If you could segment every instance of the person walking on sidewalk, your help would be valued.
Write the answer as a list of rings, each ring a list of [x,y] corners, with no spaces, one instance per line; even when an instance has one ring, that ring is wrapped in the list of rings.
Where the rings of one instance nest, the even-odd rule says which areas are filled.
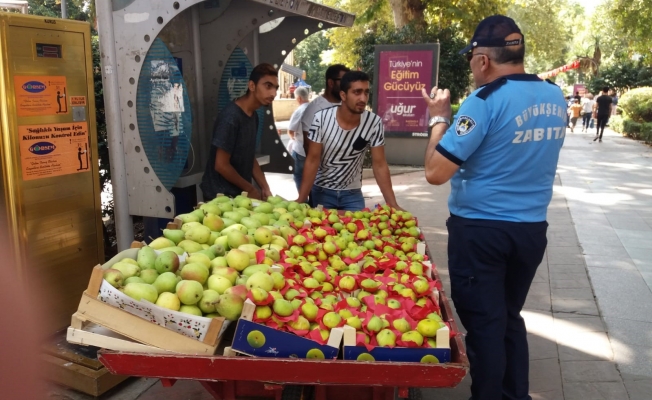
[[[298,108],[291,115],[288,127],[288,134],[291,139],[292,146],[289,150],[291,155],[294,160],[294,168],[293,173],[295,184],[298,190],[300,189],[304,163],[305,161],[305,153],[303,143],[302,118],[305,111],[309,104],[309,99],[310,91],[305,87],[299,87],[293,92],[299,104]]]
[[[571,127],[570,125],[571,131],[572,134],[573,132],[578,120],[582,112],[582,107],[579,103],[579,99],[573,98],[573,102],[571,106],[569,107],[570,117]]]
[[[374,176],[387,204],[395,209],[399,209],[392,186],[391,177],[385,156],[384,143],[384,130],[381,118],[372,112],[366,111],[370,90],[369,75],[360,71],[351,71],[343,75],[340,84],[341,105],[325,109],[316,113],[307,138],[309,144],[301,187],[297,202],[305,202],[310,194],[315,205],[321,205],[329,209],[357,211],[364,208],[365,204],[361,189],[362,183],[362,165],[366,151],[370,148]]]
[[[501,15],[494,15],[480,22],[469,45],[460,52],[468,59],[477,89],[463,102],[451,126],[450,91],[434,87],[428,95],[424,89],[422,94],[429,110],[431,134],[425,157],[425,176],[430,184],[441,185],[451,180],[451,192],[448,203],[450,216],[447,221],[449,270],[453,301],[461,322],[467,330],[466,343],[472,380],[471,391],[473,400],[529,400],[529,360],[526,326],[520,314],[536,271],[543,258],[547,242],[547,209],[552,197],[553,183],[567,123],[567,108],[561,88],[525,72],[523,63],[525,52],[524,36],[513,19]]]
[[[612,98],[608,95],[609,87],[604,87],[602,91],[602,95],[597,98],[594,107],[596,110],[597,120],[596,135],[593,141],[597,141],[602,142],[602,137],[607,123],[610,117],[612,110],[613,102]]]
[[[582,108],[582,132],[588,132],[592,115],[594,102],[592,94],[587,92],[581,102]]]

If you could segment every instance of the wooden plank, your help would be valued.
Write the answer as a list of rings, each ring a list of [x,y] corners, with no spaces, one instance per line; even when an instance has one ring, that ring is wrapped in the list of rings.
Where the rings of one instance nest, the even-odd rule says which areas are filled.
[[[82,330],[69,327],[67,331],[67,338],[68,342],[86,346],[92,346],[120,351],[143,353],[165,354],[170,352],[153,346],[144,345],[136,342],[126,337],[98,325],[92,324]]]
[[[356,346],[356,329],[348,325],[344,325],[343,328],[343,342],[344,346]]]
[[[447,326],[439,329],[436,334],[436,347],[439,348],[450,348],[450,331],[448,327]]]
[[[73,346],[66,343],[63,344],[71,348],[66,348],[62,346],[57,346],[52,343],[46,343],[41,346],[41,350],[46,354],[68,361],[75,363],[75,364],[89,368],[93,370],[98,370],[105,367],[95,358],[90,358],[75,352]]]
[[[87,323],[86,319],[80,314],[78,313],[74,313],[71,318],[71,327],[75,328],[76,329],[83,329],[84,327]]]
[[[45,354],[41,355],[44,378],[93,396],[99,396],[108,390],[130,377],[127,376],[111,374],[109,370],[105,368],[99,370],[95,370],[78,365],[72,362]]]
[[[187,337],[164,327],[155,324],[102,302],[84,293],[80,302],[78,311],[83,317],[92,322],[105,327],[141,343],[179,353],[192,354],[211,355],[215,353],[219,342],[212,345]]]
[[[237,353],[229,346],[228,346],[224,348],[223,356],[228,357],[232,357],[237,356]]]
[[[332,328],[330,332],[329,341],[328,339],[327,345],[335,348],[339,348],[340,346],[341,340],[342,342],[343,332],[344,332],[342,328]]]
[[[204,338],[203,342],[209,345],[219,343],[219,335],[224,322],[224,320],[213,318],[211,322]]]
[[[256,308],[256,305],[249,299],[247,299],[244,303],[242,312],[240,318],[251,321],[253,320],[253,316],[255,312]]]
[[[93,269],[89,282],[87,289],[84,293],[90,295],[88,296],[96,297],[98,296],[103,279],[104,271],[98,263]]]

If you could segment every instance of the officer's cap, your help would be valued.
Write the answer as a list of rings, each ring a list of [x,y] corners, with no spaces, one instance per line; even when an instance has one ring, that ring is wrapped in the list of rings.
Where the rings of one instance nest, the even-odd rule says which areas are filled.
[[[524,36],[514,20],[506,16],[500,15],[493,15],[482,20],[476,29],[470,44],[458,53],[463,54],[470,52],[474,47],[503,47],[520,45],[524,43]],[[508,41],[504,38],[516,32],[522,36],[520,39],[510,40]]]

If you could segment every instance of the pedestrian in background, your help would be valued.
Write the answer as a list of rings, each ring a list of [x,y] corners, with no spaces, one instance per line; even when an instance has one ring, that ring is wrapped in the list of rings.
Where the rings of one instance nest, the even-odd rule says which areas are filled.
[[[291,116],[288,127],[288,135],[290,136],[291,140],[288,146],[288,151],[294,160],[294,165],[293,174],[296,187],[299,191],[301,184],[301,179],[306,156],[303,144],[302,118],[305,111],[309,104],[309,99],[310,93],[308,88],[302,86],[297,88],[294,92],[296,98],[299,106],[293,113]]]
[[[426,180],[432,184],[441,185],[451,180],[451,192],[448,203],[451,215],[447,222],[449,271],[453,301],[461,322],[467,330],[466,347],[470,365],[472,400],[529,400],[529,359],[526,326],[520,314],[536,271],[543,258],[547,242],[547,209],[550,202],[559,155],[565,135],[567,105],[560,88],[524,71],[525,46],[523,34],[511,18],[495,14],[480,22],[469,45],[462,52],[468,60],[477,89],[463,102],[451,126],[450,91],[435,88],[428,94],[422,93],[429,110],[431,133],[425,160]],[[532,105],[546,105],[547,113],[532,113]]]
[[[596,135],[593,141],[597,141],[602,142],[602,137],[607,123],[612,112],[613,103],[613,99],[608,95],[609,89],[608,87],[604,87],[602,91],[602,95],[597,98],[595,106],[597,125]]]
[[[592,94],[587,92],[583,98],[581,102],[582,108],[582,132],[588,132],[591,120],[594,102]]]
[[[571,106],[569,108],[570,117],[571,129],[571,133],[575,132],[574,131],[574,127],[575,127],[580,116],[581,116],[583,107],[579,104],[579,100],[575,98],[573,98],[573,102]]]

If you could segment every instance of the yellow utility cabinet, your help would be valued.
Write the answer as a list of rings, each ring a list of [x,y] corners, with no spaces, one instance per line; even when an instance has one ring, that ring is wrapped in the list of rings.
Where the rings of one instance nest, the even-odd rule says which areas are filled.
[[[48,317],[43,328],[46,334],[67,327],[88,282],[93,266],[103,261],[103,244],[93,81],[90,27],[89,23],[0,12],[0,148],[1,164],[0,199],[4,213],[3,229],[9,240],[0,251],[2,278],[23,282],[37,276],[46,297],[39,302]]]

